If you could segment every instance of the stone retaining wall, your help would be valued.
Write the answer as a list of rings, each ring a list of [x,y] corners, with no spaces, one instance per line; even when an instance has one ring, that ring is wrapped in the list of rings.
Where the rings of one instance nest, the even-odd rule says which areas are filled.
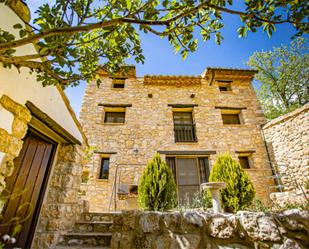
[[[277,118],[266,124],[263,128],[267,145],[271,155],[273,156],[272,160],[275,164],[280,174],[287,174],[282,179],[283,184],[286,186],[286,190],[297,190],[295,179],[300,185],[304,185],[309,178],[309,104],[306,105],[292,112]]]
[[[227,249],[231,248],[250,249],[254,248],[259,249],[264,249],[268,248],[277,249],[300,249],[309,247],[309,212],[295,209],[276,214],[266,214],[262,212],[257,213],[242,211],[235,214],[214,214],[195,211],[158,213],[160,212],[149,212],[127,211],[114,218],[114,223],[112,228],[114,233],[111,244],[111,249],[191,249]]]

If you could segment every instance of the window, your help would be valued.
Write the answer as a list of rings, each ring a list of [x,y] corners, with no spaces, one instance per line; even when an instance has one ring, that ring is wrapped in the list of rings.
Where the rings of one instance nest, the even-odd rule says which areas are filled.
[[[195,125],[193,122],[192,112],[173,112],[174,124],[175,143],[176,142],[195,142],[196,140],[196,136]]]
[[[250,164],[249,157],[247,156],[240,156],[238,157],[239,161],[240,164],[243,169],[248,169],[250,168]]]
[[[125,78],[114,78],[112,82],[113,82],[113,88],[117,88],[119,89],[124,88],[125,84]]]
[[[225,86],[219,86],[220,93],[221,92],[229,91],[227,90],[229,89]]]
[[[231,82],[233,81],[230,81],[218,80],[218,84],[220,92],[225,92],[232,91],[231,86]]]
[[[181,203],[187,203],[188,201],[192,202],[195,193],[199,191],[201,182],[202,183],[208,182],[209,174],[210,171],[209,166],[209,162],[207,157],[198,157],[186,158],[180,155],[179,157],[175,156],[170,157],[166,157],[166,162],[171,169],[173,173],[178,190],[177,192],[179,201]]]
[[[118,112],[106,111],[105,114],[104,123],[124,123],[125,121],[125,113],[124,111]]]
[[[241,124],[240,121],[239,114],[222,114],[223,125],[224,124]]]
[[[101,159],[101,163],[100,172],[99,179],[108,179],[109,177],[109,158],[103,158]]]

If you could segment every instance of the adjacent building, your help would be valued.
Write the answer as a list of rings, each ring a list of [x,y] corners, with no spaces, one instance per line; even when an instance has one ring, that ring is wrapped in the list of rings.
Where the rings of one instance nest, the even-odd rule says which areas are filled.
[[[1,238],[5,234],[15,237],[16,241],[10,248],[26,248],[41,249],[50,248],[56,244],[62,239],[61,235],[72,228],[75,220],[79,219],[83,207],[79,192],[83,163],[83,145],[86,145],[86,139],[79,123],[70,105],[68,100],[60,86],[51,86],[43,87],[41,83],[37,81],[35,73],[30,74],[29,70],[24,68],[17,69],[13,67],[11,69],[5,68],[0,63],[0,193],[1,197],[0,204],[0,230]],[[18,37],[18,31],[12,27],[17,23],[29,22],[30,18],[29,8],[21,1],[7,1],[7,4],[0,2],[1,29],[8,31]],[[35,47],[30,44],[17,49],[17,55],[36,54]],[[12,234],[16,225],[21,226],[20,233]]]
[[[195,192],[199,190],[201,183],[208,181],[209,172],[218,155],[227,152],[237,159],[250,176],[255,186],[258,198],[267,200],[270,192],[270,186],[275,184],[270,177],[272,173],[260,128],[265,120],[252,85],[252,80],[256,72],[251,70],[220,68],[207,68],[201,76],[153,75],[147,75],[137,78],[134,66],[125,66],[119,73],[112,77],[102,70],[100,74],[102,82],[99,87],[94,83],[88,84],[86,90],[80,115],[81,123],[91,146],[94,148],[94,155],[87,167],[90,174],[90,179],[83,187],[84,197],[90,201],[90,210],[95,211],[128,208],[130,204],[128,192],[136,185],[148,161],[158,152],[166,161],[173,171],[178,190],[178,197],[180,202],[190,200]]]

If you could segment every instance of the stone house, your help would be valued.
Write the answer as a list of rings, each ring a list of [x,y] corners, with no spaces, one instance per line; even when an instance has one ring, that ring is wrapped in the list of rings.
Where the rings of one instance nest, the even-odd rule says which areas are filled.
[[[191,199],[194,192],[198,191],[200,184],[207,181],[211,166],[219,154],[227,152],[240,162],[250,176],[256,190],[256,196],[261,199],[267,200],[270,192],[270,186],[275,184],[270,177],[272,173],[260,128],[265,120],[251,82],[256,72],[251,70],[219,68],[207,68],[201,76],[177,76],[147,75],[143,77],[136,77],[135,66],[127,66],[112,78],[102,70],[100,73],[102,82],[99,87],[93,82],[87,86],[83,101],[80,119],[90,145],[94,147],[94,156],[87,166],[89,174],[89,182],[82,184],[85,199],[90,201],[90,211],[96,211],[129,208],[134,204],[136,196],[130,193],[137,183],[148,161],[158,152],[166,161],[172,169],[178,186],[178,197],[180,202]]]
[[[0,209],[1,213],[0,226],[0,235],[7,234],[12,235],[13,227],[18,224],[22,225],[21,232],[15,236],[18,242],[12,246],[20,248],[47,248],[58,242],[61,235],[72,226],[82,210],[82,202],[78,194],[84,160],[83,149],[86,139],[65,94],[60,87],[53,86],[43,87],[41,83],[37,82],[35,73],[29,74],[28,70],[21,68],[19,73],[16,68],[8,69],[0,65],[0,188],[1,196]],[[24,20],[29,21],[30,17],[29,11],[22,1],[12,1],[6,5],[0,2],[1,29],[14,33],[18,37],[17,31],[13,29],[13,25]],[[34,47],[30,44],[17,51],[18,55],[35,53]]]

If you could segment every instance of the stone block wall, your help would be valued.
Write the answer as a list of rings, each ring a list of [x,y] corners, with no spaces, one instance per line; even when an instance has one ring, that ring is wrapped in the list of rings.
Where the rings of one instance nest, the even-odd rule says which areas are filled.
[[[295,182],[296,180],[302,187],[309,179],[309,104],[306,105],[292,112],[277,118],[271,121],[264,126],[263,129],[269,150],[272,157],[272,161],[276,166],[279,174],[287,174],[282,177],[282,182],[286,188],[284,189],[289,191],[298,189]]]
[[[29,110],[24,106],[16,102],[6,95],[2,95],[0,98],[0,109],[2,118],[6,119],[1,122],[2,127],[0,127],[0,194],[5,189],[6,185],[5,178],[11,176],[14,171],[14,164],[13,160],[18,156],[22,148],[23,142],[22,140],[26,133],[28,128],[27,124],[31,121],[31,114]],[[0,213],[6,200],[1,199],[0,204]]]
[[[251,163],[251,169],[246,170],[250,176],[255,186],[258,198],[267,200],[270,192],[268,185],[275,185],[272,180],[265,178],[271,174],[263,139],[261,135],[260,126],[265,120],[255,93],[251,84],[252,76],[245,75],[236,70],[229,74],[218,72],[214,78],[208,77],[148,76],[152,79],[147,81],[146,77],[130,77],[125,80],[125,89],[118,89],[112,88],[112,79],[105,76],[101,78],[102,82],[99,89],[94,81],[87,86],[80,115],[81,123],[90,145],[95,147],[97,151],[104,154],[95,154],[86,167],[90,170],[90,181],[82,186],[86,194],[85,199],[90,200],[90,211],[100,211],[108,209],[112,193],[116,169],[118,164],[118,175],[122,175],[117,181],[123,182],[125,178],[132,181],[140,176],[148,161],[159,151],[214,151],[215,154],[208,155],[211,166],[221,153],[229,152],[237,161],[239,152],[249,152]],[[167,104],[191,104],[196,106],[192,108],[193,118],[196,125],[197,143],[175,143],[174,138],[173,109]],[[104,107],[99,105],[103,103],[112,104],[128,104],[133,106],[126,108],[125,124],[104,124]],[[222,125],[221,110],[215,107],[235,107],[242,108],[241,117],[243,124],[239,125]],[[102,155],[110,158],[109,180],[98,180]],[[219,79],[232,80],[232,92],[219,92]]]
[[[128,212],[124,212],[114,219],[111,249],[127,249],[131,248],[156,249],[228,249],[236,248],[245,249],[300,249],[309,247],[309,212],[295,209],[276,214],[266,214],[262,212],[253,213],[255,212],[242,211],[235,214],[214,214],[196,211],[176,212],[161,213],[157,212],[140,212],[136,211]]]
[[[43,249],[48,248],[62,241],[62,235],[71,230],[75,221],[79,219],[80,215],[83,210],[83,204],[80,198],[79,193],[82,171],[85,160],[82,147],[78,145],[60,145],[57,161],[54,166],[52,175],[50,179],[45,199],[42,206],[35,235],[32,246],[33,249]]]

